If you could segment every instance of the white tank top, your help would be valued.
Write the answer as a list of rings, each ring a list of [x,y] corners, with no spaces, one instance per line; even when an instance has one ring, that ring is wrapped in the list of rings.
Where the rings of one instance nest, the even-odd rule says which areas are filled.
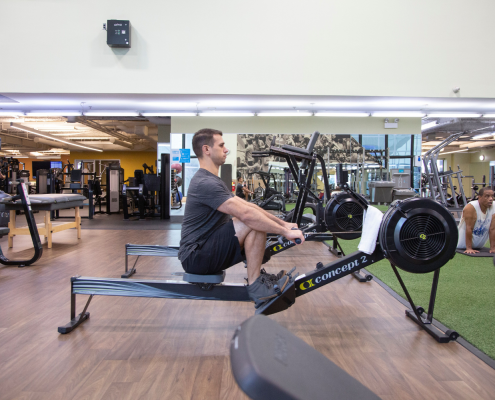
[[[491,207],[487,209],[486,214],[482,213],[478,200],[469,202],[475,209],[477,215],[477,219],[473,230],[472,247],[474,249],[478,249],[484,246],[484,244],[488,241],[489,237],[489,229],[491,222],[493,216],[495,211],[495,203],[493,203]],[[465,249],[466,247],[466,224],[463,215],[458,228],[459,231],[458,248]]]

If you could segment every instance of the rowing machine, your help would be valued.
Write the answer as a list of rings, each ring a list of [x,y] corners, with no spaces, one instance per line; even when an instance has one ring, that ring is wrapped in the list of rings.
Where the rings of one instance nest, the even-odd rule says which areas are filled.
[[[315,270],[291,280],[284,291],[279,296],[262,306],[255,312],[267,315],[285,310],[295,303],[295,298],[301,296],[385,258],[389,260],[394,271],[411,304],[412,312],[405,313],[438,341],[445,342],[456,339],[458,335],[454,332],[443,333],[436,330],[431,324],[440,268],[454,256],[458,235],[457,227],[453,216],[441,205],[431,200],[422,198],[414,198],[395,203],[385,214],[379,230],[377,247],[371,255],[358,251],[326,265],[318,263]],[[250,301],[244,285],[233,283],[224,283],[225,272],[215,275],[200,275],[184,274],[183,281],[161,280],[136,280],[78,277],[71,278],[71,321],[66,325],[58,328],[59,333],[69,333],[90,317],[87,308],[94,295],[165,298],[197,300]],[[422,273],[435,272],[427,318],[421,317],[421,307],[416,307],[399,274],[396,267],[412,273]],[[76,316],[76,296],[81,294],[90,295],[82,312]],[[288,248],[295,245],[284,238],[282,246]],[[171,248],[169,254],[177,255],[178,251]]]

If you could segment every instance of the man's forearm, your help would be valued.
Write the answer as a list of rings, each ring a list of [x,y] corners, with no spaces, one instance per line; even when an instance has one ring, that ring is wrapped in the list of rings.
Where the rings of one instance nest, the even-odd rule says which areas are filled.
[[[262,213],[263,213],[263,215],[272,221],[276,223],[281,226],[285,227],[285,222],[281,219],[269,213],[265,210],[258,206],[252,203],[248,203],[250,207],[255,209]]]
[[[277,218],[258,207],[251,207],[248,213],[240,220],[244,223],[250,228],[257,231],[264,232],[269,232],[282,235],[287,231],[287,226],[286,228],[285,223]],[[275,218],[274,221],[271,217]],[[280,220],[283,223],[279,223]]]
[[[493,250],[495,249],[495,229],[491,229],[490,228],[489,233],[490,249]]]
[[[472,248],[472,241],[473,231],[468,228],[466,230],[466,249],[471,250]]]

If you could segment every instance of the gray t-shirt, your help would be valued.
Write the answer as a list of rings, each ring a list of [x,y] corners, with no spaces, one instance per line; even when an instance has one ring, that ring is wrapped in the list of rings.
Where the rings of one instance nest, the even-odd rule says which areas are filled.
[[[216,229],[230,220],[230,215],[221,212],[217,210],[218,207],[233,196],[231,192],[219,177],[204,169],[200,168],[192,178],[189,185],[182,228],[180,246],[178,257],[181,262],[185,260],[196,248],[201,247]]]

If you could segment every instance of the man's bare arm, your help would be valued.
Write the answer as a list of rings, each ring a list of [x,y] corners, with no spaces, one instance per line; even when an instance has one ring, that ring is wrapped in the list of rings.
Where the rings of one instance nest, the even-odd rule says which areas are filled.
[[[495,253],[495,215],[493,215],[492,218],[490,225],[489,232],[490,249],[490,253]]]
[[[301,243],[305,241],[302,232],[299,230],[291,230],[291,226],[284,222],[283,225],[267,217],[264,211],[258,207],[251,207],[248,203],[237,197],[233,197],[226,201],[220,206],[218,207],[218,211],[231,215],[237,218],[250,228],[257,231],[264,232],[269,232],[285,236],[288,240],[293,240],[297,238],[301,238]]]
[[[268,212],[255,204],[247,202],[248,206],[249,206],[258,210],[263,213],[268,218],[275,222],[281,226],[291,229],[293,227],[297,227],[297,225],[296,224],[288,223]]]
[[[466,236],[465,240],[466,244],[466,249],[463,253],[470,254],[478,253],[479,251],[473,249],[472,246],[473,231],[477,218],[476,210],[470,203],[463,209],[463,215],[466,225]]]

